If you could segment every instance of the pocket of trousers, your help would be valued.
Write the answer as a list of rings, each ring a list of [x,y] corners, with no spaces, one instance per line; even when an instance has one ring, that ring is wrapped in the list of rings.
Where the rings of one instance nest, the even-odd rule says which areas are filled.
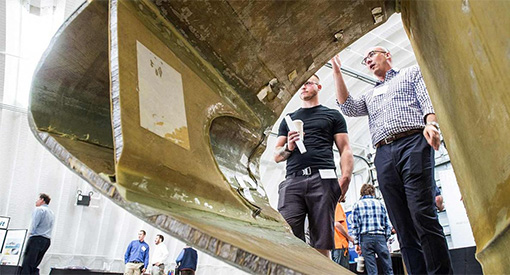
[[[423,171],[423,153],[421,152],[411,152],[409,161],[410,167],[410,173],[413,174],[421,174]]]
[[[336,205],[336,204],[342,193],[341,189],[339,185],[338,180],[333,180],[330,179],[326,180],[322,180],[323,189],[322,187],[322,189],[325,195],[329,198],[328,202],[332,202]],[[319,201],[323,199],[317,197],[318,202]]]
[[[287,188],[286,179],[279,184],[278,193],[279,195],[277,209],[279,210],[284,207],[285,200],[286,186]]]

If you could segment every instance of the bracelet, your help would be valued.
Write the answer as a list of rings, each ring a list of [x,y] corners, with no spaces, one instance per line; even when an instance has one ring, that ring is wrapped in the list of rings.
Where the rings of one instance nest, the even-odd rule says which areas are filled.
[[[434,126],[437,130],[440,130],[439,124],[437,122],[433,121],[429,122],[428,121],[426,125],[430,125]]]

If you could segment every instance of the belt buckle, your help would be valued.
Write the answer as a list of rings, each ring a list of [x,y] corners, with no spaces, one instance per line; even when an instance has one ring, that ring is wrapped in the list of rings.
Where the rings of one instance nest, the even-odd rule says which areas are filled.
[[[391,136],[384,138],[384,141],[386,145],[391,143],[395,140],[393,140],[394,136]]]
[[[307,176],[311,175],[311,171],[312,172],[310,167],[306,167],[308,168],[302,169],[303,176]]]

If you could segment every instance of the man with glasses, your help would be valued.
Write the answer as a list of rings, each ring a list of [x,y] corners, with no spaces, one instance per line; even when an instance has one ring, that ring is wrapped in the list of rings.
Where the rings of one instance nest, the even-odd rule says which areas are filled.
[[[376,85],[356,99],[349,94],[340,70],[341,64],[338,54],[331,60],[336,87],[338,104],[343,113],[348,116],[368,116],[373,145],[377,148],[375,161],[380,189],[386,203],[390,219],[397,232],[403,257],[407,270],[411,274],[452,274],[451,261],[443,230],[438,221],[437,214],[434,204],[434,154],[432,149],[438,150],[440,143],[439,126],[419,67],[415,66],[404,69],[392,68],[392,54],[385,48],[378,46],[368,49],[362,63],[379,79]]]
[[[310,241],[310,245],[324,255],[329,257],[329,251],[334,249],[334,213],[336,204],[342,194],[346,193],[349,185],[353,168],[353,157],[348,138],[345,120],[339,112],[319,104],[318,94],[322,87],[319,83],[319,76],[313,75],[298,91],[303,106],[289,115],[292,120],[302,120],[304,136],[303,141],[306,148],[306,153],[302,154],[296,148],[296,143],[300,138],[300,133],[296,131],[290,131],[285,120],[280,123],[274,158],[276,162],[286,161],[286,178],[279,186],[279,194],[278,209],[291,227],[295,236],[305,241],[305,218],[308,214]],[[337,146],[340,156],[341,177],[337,178],[333,154],[333,143]]]

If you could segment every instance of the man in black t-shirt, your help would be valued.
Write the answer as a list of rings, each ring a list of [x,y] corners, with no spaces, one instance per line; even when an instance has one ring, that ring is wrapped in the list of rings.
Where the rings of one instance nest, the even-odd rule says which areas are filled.
[[[324,255],[329,256],[329,250],[334,249],[334,214],[336,203],[340,197],[345,195],[349,185],[353,168],[353,157],[348,138],[345,120],[341,114],[336,110],[325,107],[319,104],[318,94],[322,87],[319,83],[319,76],[313,75],[298,91],[303,104],[301,108],[289,114],[293,121],[298,119],[303,121],[304,142],[307,152],[302,154],[296,148],[296,143],[300,138],[300,132],[290,131],[285,121],[280,124],[274,158],[276,162],[287,161],[286,170],[286,178],[279,186],[279,193],[278,210],[291,227],[295,236],[305,241],[304,224],[306,215],[308,215],[311,246]],[[337,178],[333,154],[333,142],[337,146],[340,156],[341,177]]]

